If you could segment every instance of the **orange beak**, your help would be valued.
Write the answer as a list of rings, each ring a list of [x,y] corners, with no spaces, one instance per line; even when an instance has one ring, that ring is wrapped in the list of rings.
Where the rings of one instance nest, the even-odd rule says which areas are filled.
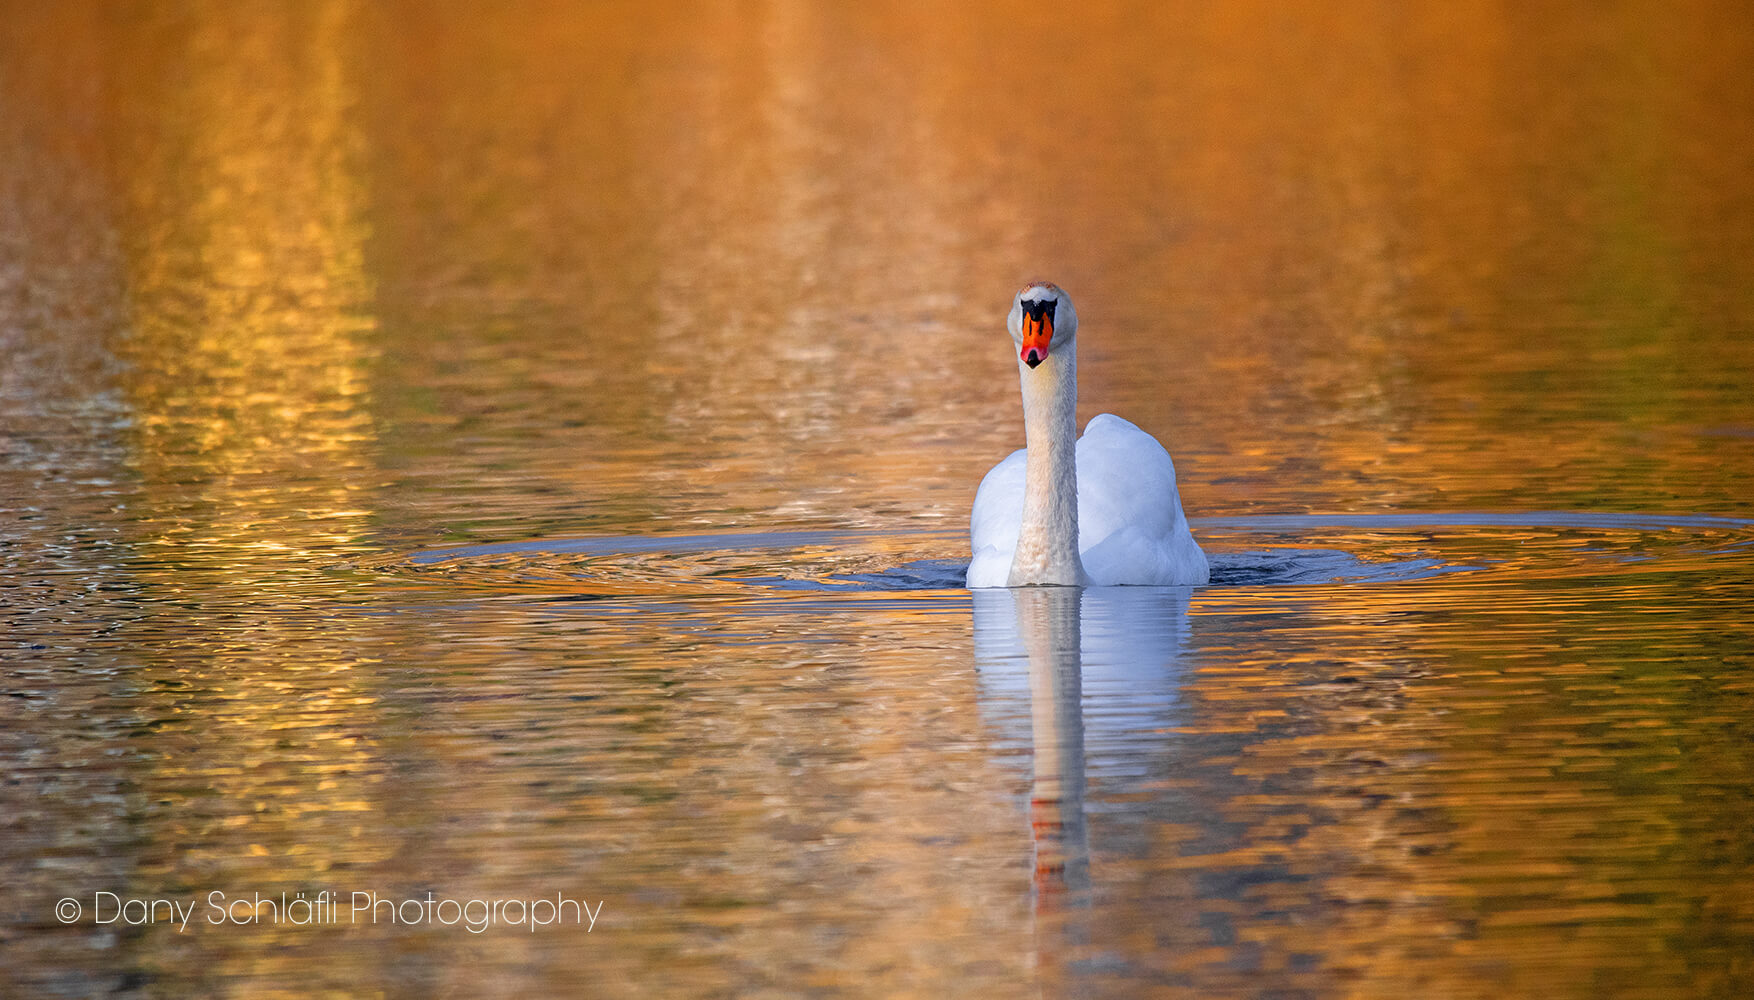
[[[1022,344],[1019,358],[1032,369],[1047,359],[1053,334],[1053,322],[1050,315],[1043,315],[1040,319],[1033,318],[1026,313],[1022,319]]]

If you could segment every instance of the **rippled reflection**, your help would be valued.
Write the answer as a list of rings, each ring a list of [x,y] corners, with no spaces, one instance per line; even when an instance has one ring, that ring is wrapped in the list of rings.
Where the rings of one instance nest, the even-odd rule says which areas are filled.
[[[262,580],[298,571],[357,542],[359,522],[370,514],[362,488],[372,434],[365,368],[371,356],[370,282],[364,270],[363,194],[357,180],[358,139],[352,66],[344,60],[352,15],[344,2],[279,9],[247,6],[196,21],[188,31],[164,9],[139,30],[167,40],[127,68],[119,115],[117,182],[124,212],[123,260],[131,310],[122,352],[132,367],[125,384],[137,440],[135,463],[149,508],[139,511],[145,559],[186,572],[217,569]]]
[[[121,351],[132,367],[124,382],[135,434],[134,468],[140,482],[131,581],[138,601],[155,601],[155,615],[135,633],[146,663],[134,678],[167,686],[152,708],[168,717],[136,748],[151,765],[141,781],[182,852],[160,863],[193,874],[243,841],[276,883],[383,856],[391,849],[362,837],[382,770],[359,731],[377,719],[379,694],[354,669],[373,656],[377,635],[315,634],[302,622],[339,594],[308,589],[325,564],[360,546],[371,430],[365,367],[372,351],[362,194],[357,184],[353,68],[343,60],[353,14],[340,2],[283,8],[243,6],[182,26],[167,8],[150,13],[140,31],[167,39],[128,67],[116,177],[126,222],[123,258],[132,314]],[[298,781],[260,775],[256,765],[290,754],[307,762]],[[257,590],[273,593],[279,611],[225,606]],[[212,814],[186,798],[193,788],[228,803]],[[176,647],[188,645],[208,653],[194,668]],[[210,847],[204,842],[221,828],[232,830]]]
[[[1108,796],[1120,795],[1150,769],[1142,766],[1166,738],[1181,681],[1178,656],[1188,632],[1189,591],[1184,588],[1047,588],[973,592],[974,653],[981,674],[983,709],[1002,731],[1027,717],[1027,742],[1032,762],[1028,815],[1033,839],[1033,888],[1040,970],[1089,962],[1092,885],[1090,833],[1086,815],[1087,767],[1101,776]]]

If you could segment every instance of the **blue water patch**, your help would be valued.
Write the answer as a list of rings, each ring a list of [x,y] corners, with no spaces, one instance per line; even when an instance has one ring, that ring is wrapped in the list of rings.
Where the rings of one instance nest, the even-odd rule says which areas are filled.
[[[1271,550],[1209,553],[1211,573],[1209,587],[1241,587],[1338,583],[1409,581],[1481,568],[1469,565],[1454,565],[1432,558],[1369,563],[1341,550],[1284,548]],[[964,587],[968,563],[958,560],[920,560],[875,573],[836,574],[820,580],[776,577],[734,577],[737,582],[780,590],[805,591],[895,591],[959,589]]]
[[[968,563],[961,560],[928,560],[914,561],[892,569],[869,573],[835,574],[821,580],[774,577],[735,577],[737,582],[783,590],[824,591],[902,591],[960,589],[964,587]]]
[[[1200,530],[1260,533],[1289,533],[1325,528],[1352,528],[1409,530],[1464,527],[1603,529],[1619,531],[1650,531],[1676,529],[1754,530],[1754,520],[1719,515],[1676,515],[1612,512],[1562,511],[1537,511],[1518,513],[1459,513],[1256,515],[1237,518],[1190,518],[1190,525]]]
[[[1471,529],[1493,529],[1606,533],[1632,540],[1641,535],[1681,536],[1686,550],[1720,556],[1754,549],[1754,520],[1730,516],[1558,511],[1520,513],[1404,513],[1265,515],[1192,519],[1212,566],[1209,588],[1408,582],[1486,569],[1498,560],[1474,556],[1443,558],[1437,540],[1420,539],[1417,551],[1382,551],[1374,542],[1358,542],[1351,550],[1334,547],[1333,531],[1453,535]],[[596,581],[676,586],[708,580],[775,592],[880,593],[961,590],[968,563],[961,559],[919,559],[879,571],[835,572],[835,562],[857,561],[870,539],[903,537],[891,532],[853,530],[535,539],[421,551],[405,558],[413,565],[452,564],[467,578],[470,560],[489,560],[495,571],[517,570],[519,580]],[[1660,559],[1642,540],[1635,545],[1591,544],[1576,554],[1627,562]],[[946,535],[920,539],[920,546],[941,549],[954,542]],[[611,599],[610,594],[575,594],[556,599],[585,602]],[[1306,547],[1297,543],[1319,538],[1331,547]]]
[[[1348,552],[1330,549],[1306,549],[1285,548],[1259,551],[1215,552],[1209,554],[1210,587],[1240,587],[1407,581],[1422,580],[1445,574],[1477,570],[1479,566],[1449,564],[1434,558],[1367,562]]]
[[[615,536],[580,538],[546,538],[465,546],[417,552],[410,557],[411,562],[422,564],[508,555],[598,555],[780,549],[828,545],[872,534],[867,532],[825,531],[795,531],[763,533],[724,533],[672,536]]]

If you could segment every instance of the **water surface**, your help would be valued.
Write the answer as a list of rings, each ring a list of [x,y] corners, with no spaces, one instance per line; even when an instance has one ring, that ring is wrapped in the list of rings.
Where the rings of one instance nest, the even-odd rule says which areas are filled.
[[[1754,395],[1753,33],[1739,5],[1118,5],[1074,17],[1047,5],[571,4],[12,4],[0,23],[0,992],[30,996],[599,995],[656,996],[1740,996],[1754,986]],[[1045,276],[1078,298],[1082,419],[1114,410],[1167,443],[1215,579],[1202,589],[971,593],[957,586],[974,484],[1022,435],[1003,313],[1014,288]],[[99,923],[93,895],[202,902],[213,893],[588,900],[601,914],[585,927],[231,924]]]

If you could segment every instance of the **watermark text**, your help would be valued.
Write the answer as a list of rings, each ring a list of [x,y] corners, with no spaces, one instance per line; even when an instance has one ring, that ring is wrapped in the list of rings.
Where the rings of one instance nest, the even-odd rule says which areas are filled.
[[[193,925],[330,927],[368,925],[431,928],[458,928],[478,934],[498,926],[537,929],[580,927],[592,932],[604,905],[562,895],[506,898],[459,898],[428,891],[422,896],[405,897],[355,890],[344,894],[325,889],[317,892],[228,894],[222,889],[191,897],[134,897],[100,889],[84,897],[64,897],[55,904],[55,917],[64,924],[88,921],[101,926],[171,925],[181,934]]]

